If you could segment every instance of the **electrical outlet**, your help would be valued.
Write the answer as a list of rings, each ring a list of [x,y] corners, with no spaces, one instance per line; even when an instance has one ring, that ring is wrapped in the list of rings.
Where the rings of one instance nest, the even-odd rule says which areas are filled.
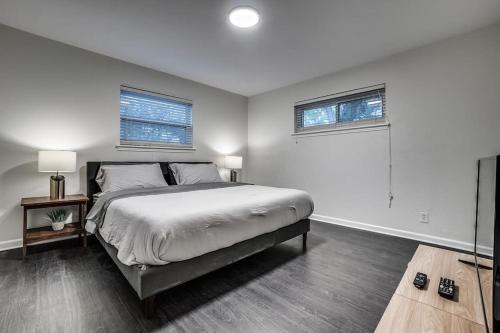
[[[425,211],[421,211],[423,212],[419,212],[419,222],[422,223],[429,223],[429,212]]]

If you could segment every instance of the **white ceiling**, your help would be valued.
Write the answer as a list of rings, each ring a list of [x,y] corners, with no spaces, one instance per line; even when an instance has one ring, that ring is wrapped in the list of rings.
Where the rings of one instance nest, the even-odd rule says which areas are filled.
[[[500,0],[258,0],[0,0],[0,23],[75,46],[244,95],[253,95],[378,59],[382,57],[482,27],[500,21]],[[255,29],[243,30],[230,26],[227,21],[227,12],[237,4],[251,5],[261,13],[261,21]]]

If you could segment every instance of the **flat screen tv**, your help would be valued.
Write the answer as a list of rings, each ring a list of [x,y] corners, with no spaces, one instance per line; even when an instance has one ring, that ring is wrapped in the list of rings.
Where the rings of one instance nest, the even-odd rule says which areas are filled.
[[[481,291],[482,299],[482,303],[485,319],[488,313],[492,313],[493,318],[486,318],[492,320],[492,328],[494,333],[500,333],[500,155],[478,160],[477,177],[477,187],[476,214],[474,250],[475,264],[479,281],[481,286],[479,270],[489,268],[478,264],[477,257],[485,257],[493,259],[493,297],[492,302],[485,302],[486,298],[492,295],[485,295],[484,290]],[[485,304],[493,304],[493,308],[491,312],[485,310]],[[492,331],[487,328],[488,333]]]

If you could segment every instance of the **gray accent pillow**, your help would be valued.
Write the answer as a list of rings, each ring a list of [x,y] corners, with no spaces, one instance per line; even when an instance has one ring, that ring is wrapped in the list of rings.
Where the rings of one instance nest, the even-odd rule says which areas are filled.
[[[172,171],[177,184],[180,185],[185,185],[201,183],[205,183],[224,182],[221,178],[218,170],[216,164],[197,164],[175,163],[169,164]]]
[[[108,192],[126,189],[159,187],[168,185],[163,175],[160,165],[157,163],[153,164],[141,164],[119,165],[104,165],[100,167],[96,180],[102,191],[103,192]]]

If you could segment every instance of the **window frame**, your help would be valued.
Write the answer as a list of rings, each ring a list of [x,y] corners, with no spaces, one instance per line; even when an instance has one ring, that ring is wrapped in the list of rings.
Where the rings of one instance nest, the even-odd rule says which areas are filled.
[[[293,135],[304,135],[325,132],[349,130],[353,130],[373,127],[386,126],[387,122],[386,93],[386,84],[379,84],[362,88],[342,92],[305,100],[294,103],[294,126]],[[360,99],[376,92],[382,92],[381,98],[382,100],[382,117],[363,120],[340,122],[340,105],[343,103]],[[308,110],[308,105],[310,111],[315,104],[319,108],[323,103],[323,107],[335,105],[335,123],[326,124],[304,127],[303,124],[304,112]],[[299,125],[299,118],[302,122],[302,125]]]
[[[122,91],[127,91],[149,96],[190,104],[191,106],[191,144],[183,144],[167,143],[156,141],[144,141],[122,140],[120,132],[118,134],[118,143],[115,147],[119,150],[168,150],[191,151],[196,150],[194,143],[195,139],[194,126],[194,112],[195,106],[193,100],[187,98],[183,98],[168,94],[155,92],[149,90],[137,88],[126,85],[120,85],[118,97],[119,111],[119,128],[121,132],[122,115],[120,110],[121,96]],[[151,121],[153,124],[155,121]]]

